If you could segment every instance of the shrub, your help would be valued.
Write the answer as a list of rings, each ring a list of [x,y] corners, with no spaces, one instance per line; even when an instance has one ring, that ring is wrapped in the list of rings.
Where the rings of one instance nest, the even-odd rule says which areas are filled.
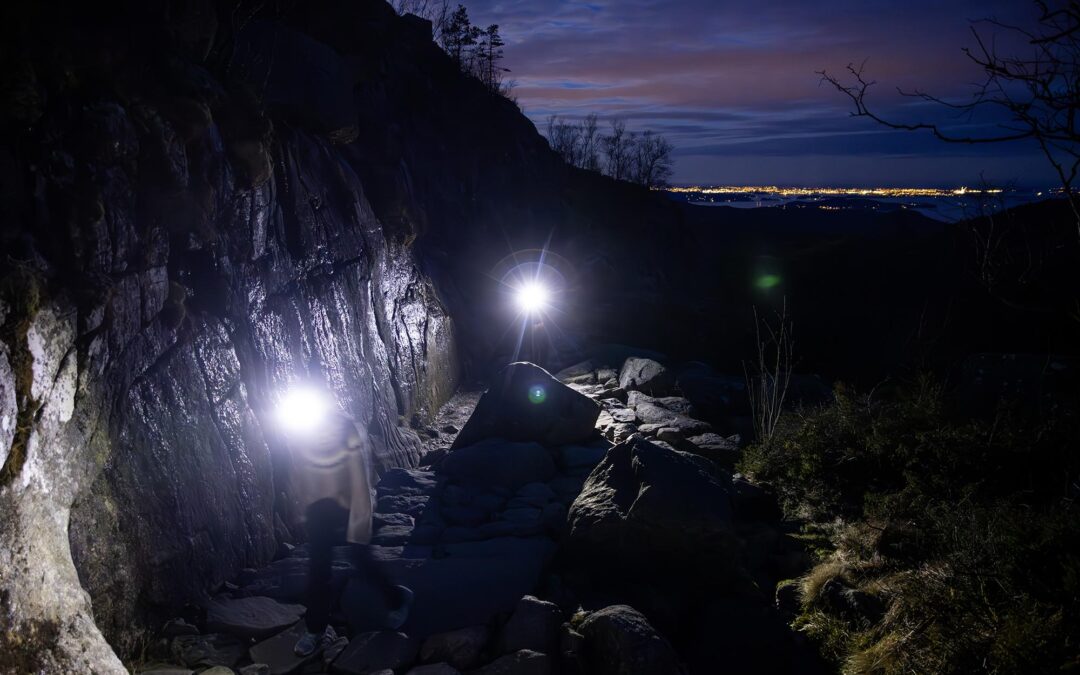
[[[776,486],[786,513],[818,524],[837,523],[830,538],[835,550],[801,580],[802,611],[794,625],[816,640],[824,654],[850,673],[1029,673],[1080,670],[1080,512],[1075,504],[1080,463],[1075,405],[1031,415],[1005,405],[991,419],[966,416],[953,409],[941,387],[925,376],[886,400],[875,400],[838,386],[834,404],[792,415],[771,444],[750,449],[739,469]]]

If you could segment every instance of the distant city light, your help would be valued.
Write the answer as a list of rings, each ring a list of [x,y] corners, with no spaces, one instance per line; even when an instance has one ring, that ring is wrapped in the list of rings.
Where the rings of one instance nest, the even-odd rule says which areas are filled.
[[[902,188],[884,187],[864,188],[842,187],[823,187],[817,188],[770,186],[690,186],[688,187],[669,187],[664,189],[673,193],[693,193],[706,195],[715,194],[745,194],[754,195],[763,194],[787,197],[834,196],[913,197],[938,197],[976,195],[995,195],[1004,193],[1005,189],[997,188],[974,189],[963,186],[956,188]]]
[[[549,299],[549,292],[543,285],[538,282],[532,281],[524,284],[516,290],[516,296],[517,304],[522,311],[527,314],[533,314],[543,309],[547,306]]]

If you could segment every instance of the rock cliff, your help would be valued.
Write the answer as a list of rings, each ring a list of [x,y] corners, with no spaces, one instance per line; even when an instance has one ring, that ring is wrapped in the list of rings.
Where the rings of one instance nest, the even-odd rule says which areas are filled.
[[[491,274],[512,252],[551,244],[570,260],[564,330],[587,335],[600,325],[628,339],[672,305],[669,274],[655,260],[693,246],[668,228],[677,211],[656,194],[563,166],[517,107],[461,73],[431,40],[430,25],[414,17],[398,17],[383,0],[265,3],[159,1],[12,7],[4,22],[0,161],[3,266],[0,321],[0,651],[13,671],[120,672],[119,655],[133,655],[165,615],[202,599],[242,568],[264,564],[298,532],[288,484],[289,455],[272,419],[273,404],[290,382],[323,382],[372,435],[380,468],[415,465],[422,450],[416,431],[454,390],[465,369],[477,374],[502,359],[504,308]],[[636,313],[606,311],[632,296]]]
[[[344,408],[369,427],[380,467],[415,465],[421,448],[406,420],[427,418],[455,388],[459,371],[453,323],[400,227],[392,233],[372,211],[351,150],[333,128],[297,123],[244,99],[245,79],[226,87],[220,72],[181,53],[175,40],[156,51],[129,41],[102,55],[108,30],[99,42],[71,41],[87,51],[50,61],[31,51],[21,54],[22,82],[37,100],[7,100],[5,126],[12,134],[3,151],[5,265],[0,355],[0,628],[4,672],[122,672],[95,623],[118,653],[133,653],[156,614],[199,600],[242,567],[267,562],[294,522],[287,481],[288,455],[272,419],[273,404],[288,383],[309,378],[329,385]]]

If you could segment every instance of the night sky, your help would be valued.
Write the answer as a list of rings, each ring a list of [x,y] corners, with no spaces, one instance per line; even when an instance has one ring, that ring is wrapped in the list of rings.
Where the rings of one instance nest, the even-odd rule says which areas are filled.
[[[1040,188],[1055,183],[1051,171],[1034,146],[1025,142],[984,146],[946,145],[925,134],[885,130],[868,120],[849,118],[850,102],[814,74],[823,68],[839,73],[849,62],[866,60],[866,74],[879,82],[869,100],[883,112],[901,119],[927,118],[974,130],[991,128],[992,118],[961,120],[925,104],[897,97],[895,87],[919,88],[947,99],[963,99],[981,74],[960,51],[971,44],[970,20],[992,16],[1002,21],[1031,25],[1037,10],[1025,0],[844,0],[833,2],[758,0],[591,0],[470,0],[466,5],[475,24],[498,23],[506,40],[505,65],[511,69],[519,102],[542,132],[551,113],[574,119],[594,111],[604,118],[622,115],[635,130],[650,128],[663,133],[676,145],[674,183],[948,186],[977,183],[981,172],[989,180]]]

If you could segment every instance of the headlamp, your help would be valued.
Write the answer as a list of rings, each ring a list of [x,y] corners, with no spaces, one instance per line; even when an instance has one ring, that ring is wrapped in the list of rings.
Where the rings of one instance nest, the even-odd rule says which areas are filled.
[[[279,402],[277,412],[278,423],[287,431],[291,433],[304,433],[312,431],[325,423],[330,409],[329,401],[322,393],[312,387],[295,387],[287,392]]]

